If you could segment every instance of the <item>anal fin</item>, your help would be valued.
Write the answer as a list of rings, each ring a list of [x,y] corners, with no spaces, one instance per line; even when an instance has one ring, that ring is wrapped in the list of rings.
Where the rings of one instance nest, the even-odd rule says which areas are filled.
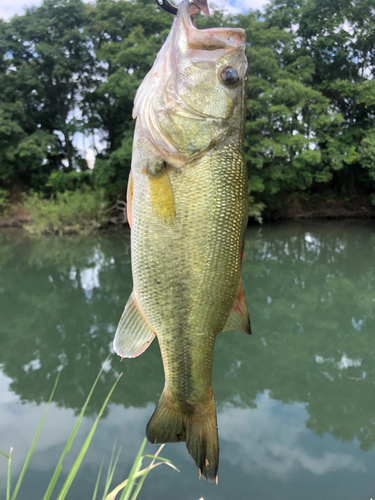
[[[143,353],[151,343],[155,336],[155,333],[148,323],[141,309],[133,291],[126,305],[117,328],[113,344],[115,352],[122,357],[131,358],[136,357]]]
[[[246,301],[245,296],[242,278],[241,280],[239,289],[236,300],[223,330],[224,331],[230,330],[233,331],[242,331],[248,334],[251,334],[250,320]]]

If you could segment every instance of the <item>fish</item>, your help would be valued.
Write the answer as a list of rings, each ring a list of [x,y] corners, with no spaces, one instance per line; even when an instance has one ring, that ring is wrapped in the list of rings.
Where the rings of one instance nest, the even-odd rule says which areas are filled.
[[[179,7],[170,32],[155,61],[136,93],[133,115],[136,120],[127,197],[128,220],[131,227],[131,260],[133,280],[133,290],[119,322],[114,339],[114,350],[122,358],[131,358],[141,355],[157,336],[164,368],[165,384],[156,408],[147,425],[146,436],[151,443],[184,442],[201,475],[209,482],[218,481],[219,448],[216,409],[211,382],[215,337],[224,330],[252,333],[241,273],[244,238],[248,220],[248,182],[244,152],[244,138],[247,80],[246,39],[244,30],[237,28],[213,28],[201,30],[196,27],[192,14],[205,9],[202,5],[183,0]]]

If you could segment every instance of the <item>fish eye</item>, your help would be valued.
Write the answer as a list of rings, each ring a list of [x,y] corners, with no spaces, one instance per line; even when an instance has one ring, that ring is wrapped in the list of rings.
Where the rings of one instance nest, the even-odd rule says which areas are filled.
[[[221,71],[221,77],[226,84],[232,85],[238,82],[239,78],[238,72],[236,68],[228,66]]]

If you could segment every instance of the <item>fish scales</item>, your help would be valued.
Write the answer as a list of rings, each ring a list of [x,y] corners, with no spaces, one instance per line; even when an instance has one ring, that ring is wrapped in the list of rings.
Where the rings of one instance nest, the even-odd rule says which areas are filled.
[[[147,175],[134,172],[134,183],[133,212],[137,214],[132,227],[132,262],[135,293],[152,329],[157,333],[163,358],[167,385],[178,396],[192,398],[197,391],[204,392],[210,385],[214,340],[207,343],[206,336],[212,338],[223,329],[236,296],[240,274],[240,257],[247,218],[247,177],[242,155],[241,143],[230,138],[234,145],[225,147],[218,153],[205,156],[179,172],[171,169],[168,174],[174,195],[176,214],[174,225],[170,227],[164,225],[152,211]],[[178,394],[186,388],[186,379],[196,380],[196,384],[188,383],[192,394]],[[190,348],[195,349],[197,355],[191,356]],[[185,365],[183,370],[176,369],[179,364]],[[190,359],[190,366],[186,366],[186,359]]]
[[[138,91],[135,107],[137,119],[133,145],[132,170],[128,193],[128,209],[132,224],[131,233],[132,268],[134,287],[116,333],[114,347],[120,356],[133,357],[142,353],[157,335],[164,366],[165,384],[159,403],[147,427],[146,434],[151,443],[185,441],[188,449],[202,474],[210,481],[216,479],[219,454],[215,406],[211,384],[213,355],[216,335],[225,329],[240,330],[251,333],[241,275],[241,257],[248,216],[248,199],[247,176],[243,148],[246,76],[246,60],[244,54],[244,35],[242,30],[198,30],[191,25],[188,0],[183,0],[169,38],[160,52],[153,68]],[[225,84],[223,73],[229,66],[229,76],[237,75],[236,83]],[[194,96],[200,99],[197,107],[194,103]],[[157,86],[160,75],[165,79]],[[171,53],[171,42],[176,45]],[[211,43],[209,51],[204,48]],[[216,43],[216,52],[212,47]]]

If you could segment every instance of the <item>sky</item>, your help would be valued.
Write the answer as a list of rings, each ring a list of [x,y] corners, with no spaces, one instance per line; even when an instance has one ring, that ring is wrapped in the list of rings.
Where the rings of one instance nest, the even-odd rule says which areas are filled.
[[[42,3],[41,0],[0,0],[0,18],[8,20],[15,15],[22,15],[24,12],[24,7],[38,6]],[[233,14],[242,12],[244,13],[251,9],[260,9],[266,4],[266,0],[216,0],[213,2],[209,2],[209,4],[214,3],[220,7],[225,7],[223,8]]]

